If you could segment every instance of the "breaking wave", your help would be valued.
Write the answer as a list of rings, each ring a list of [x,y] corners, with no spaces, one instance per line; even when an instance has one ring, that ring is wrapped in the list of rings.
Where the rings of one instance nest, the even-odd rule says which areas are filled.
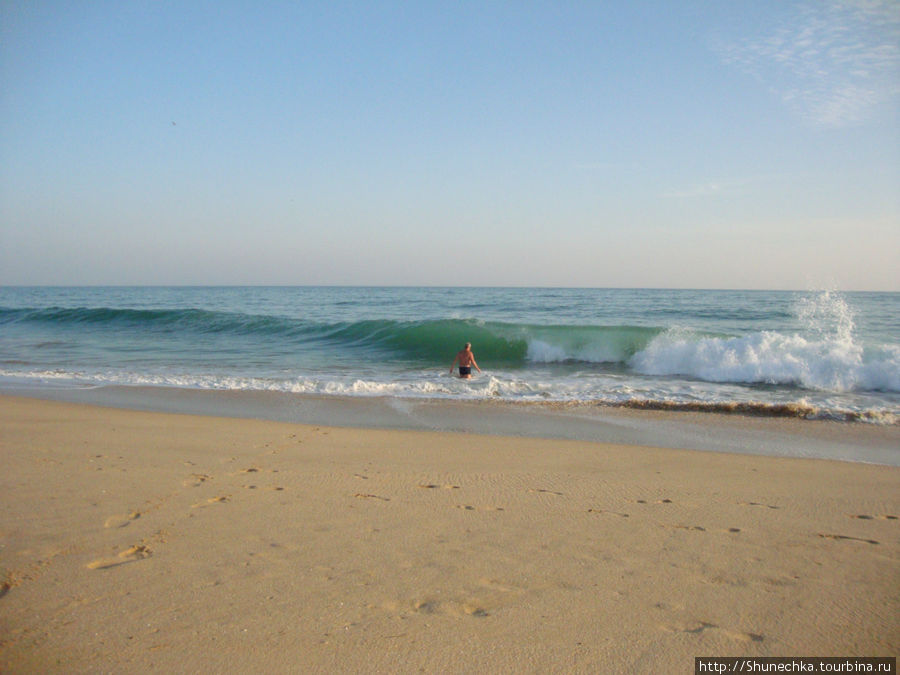
[[[860,345],[854,338],[852,316],[839,299],[818,296],[797,309],[804,329],[796,333],[761,331],[740,335],[719,335],[678,328],[624,325],[541,325],[457,319],[410,321],[378,319],[330,323],[313,322],[303,318],[188,309],[158,310],[95,308],[0,308],[0,324],[11,328],[19,323],[51,329],[53,339],[80,340],[101,333],[148,340],[154,347],[167,344],[195,351],[208,348],[210,337],[236,338],[235,346],[277,354],[312,347],[319,352],[413,368],[446,361],[466,342],[471,342],[479,360],[490,367],[516,370],[563,364],[586,369],[617,369],[647,376],[675,376],[716,383],[783,385],[824,392],[900,392],[900,345]]]
[[[661,335],[628,362],[636,372],[648,375],[686,376],[706,381],[757,384],[790,385],[812,390],[836,392],[867,391],[900,392],[900,347],[889,345],[865,348],[849,340],[811,339],[798,335],[786,335],[775,332],[760,332],[737,338],[699,337],[673,330]]]

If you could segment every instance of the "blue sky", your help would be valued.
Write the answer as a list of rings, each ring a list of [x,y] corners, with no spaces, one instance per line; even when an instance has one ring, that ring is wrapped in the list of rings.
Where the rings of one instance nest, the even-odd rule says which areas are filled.
[[[0,0],[0,284],[329,284],[502,285],[900,290],[900,4],[894,0],[595,2],[54,2]]]

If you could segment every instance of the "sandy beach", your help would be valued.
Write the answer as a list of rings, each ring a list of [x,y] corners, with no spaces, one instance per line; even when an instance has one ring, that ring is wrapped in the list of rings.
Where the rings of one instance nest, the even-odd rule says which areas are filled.
[[[872,464],[458,433],[356,429],[136,411],[0,396],[0,442],[4,463],[0,488],[0,672],[52,672],[693,672],[694,656],[897,656],[900,644],[900,468]]]

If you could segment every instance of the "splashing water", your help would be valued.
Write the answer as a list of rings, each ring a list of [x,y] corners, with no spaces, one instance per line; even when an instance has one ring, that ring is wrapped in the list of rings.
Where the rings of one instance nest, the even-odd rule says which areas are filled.
[[[808,295],[801,298],[796,302],[795,312],[803,327],[810,336],[821,341],[833,341],[852,345],[855,325],[853,312],[846,300],[840,293],[830,290],[826,290],[814,295]]]
[[[795,302],[794,310],[800,329],[793,333],[765,330],[735,337],[711,337],[680,329],[670,329],[651,342],[647,349],[635,355],[628,364],[638,372],[658,376],[687,376],[710,382],[719,382],[798,386],[805,389],[826,392],[850,392],[864,390],[897,391],[900,351],[889,345],[867,351],[854,338],[854,313],[843,296],[832,290],[802,297]]]

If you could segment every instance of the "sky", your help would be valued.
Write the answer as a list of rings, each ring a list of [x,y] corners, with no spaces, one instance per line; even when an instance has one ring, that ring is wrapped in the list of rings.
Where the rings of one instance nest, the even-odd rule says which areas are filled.
[[[0,0],[0,285],[262,284],[643,287],[877,290],[900,291],[900,0],[648,0],[476,2],[265,2]]]

